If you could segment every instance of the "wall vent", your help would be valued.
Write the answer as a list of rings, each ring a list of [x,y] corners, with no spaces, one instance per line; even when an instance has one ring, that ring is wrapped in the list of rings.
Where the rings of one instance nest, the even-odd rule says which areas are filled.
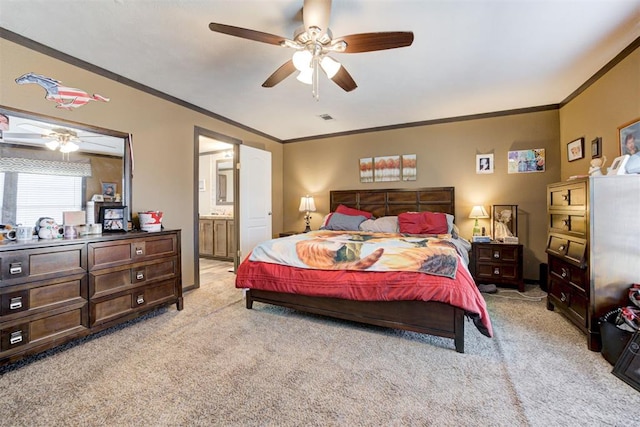
[[[328,114],[323,114],[319,115],[319,117],[326,121],[330,120],[334,120],[333,117]]]

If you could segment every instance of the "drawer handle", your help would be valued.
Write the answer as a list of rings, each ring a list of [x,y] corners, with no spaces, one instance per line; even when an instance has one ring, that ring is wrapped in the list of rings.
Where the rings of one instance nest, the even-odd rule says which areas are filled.
[[[558,248],[559,251],[563,251],[565,250],[565,246],[564,245],[560,245]]]
[[[9,341],[10,345],[14,345],[19,343],[23,341],[22,331],[20,329],[19,331],[15,331],[11,333]]]
[[[143,280],[144,278],[144,273],[142,272],[138,272],[136,275],[136,279],[139,280]]]
[[[500,257],[500,252],[498,251],[494,251],[493,256],[494,258],[499,259]]]
[[[493,274],[496,275],[500,275],[500,271],[499,267],[495,267],[493,271]]]
[[[144,302],[144,295],[138,295],[136,299],[136,303],[139,305],[140,305],[144,304],[145,300]]]
[[[570,226],[570,222],[571,222],[569,218],[567,218],[562,221],[564,225],[564,226],[568,228]]]
[[[561,292],[561,298],[560,298],[562,302],[566,302],[568,298],[567,299],[567,295],[563,292]]]
[[[561,277],[564,278],[568,277],[568,270],[566,268],[562,267],[561,270]]]
[[[569,199],[569,195],[567,194],[563,194],[562,197],[563,201],[568,201]]]
[[[9,271],[11,275],[17,274],[21,274],[22,272],[22,267],[21,263],[12,263],[11,262]]]
[[[22,298],[21,296],[19,297],[15,297],[10,299],[9,305],[9,309],[12,310],[21,309],[23,306],[22,302]]]
[[[141,248],[136,248],[135,251],[136,255],[143,255],[144,253],[143,249]]]

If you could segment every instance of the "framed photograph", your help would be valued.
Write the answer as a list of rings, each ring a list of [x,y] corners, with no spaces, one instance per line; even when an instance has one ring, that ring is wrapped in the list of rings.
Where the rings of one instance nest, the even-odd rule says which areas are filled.
[[[625,124],[618,128],[620,151],[620,155],[628,154],[633,155],[640,151],[639,141],[640,137],[640,118],[637,119]]]
[[[600,158],[602,155],[602,150],[601,146],[602,142],[602,138],[600,137],[596,137],[591,143],[591,157],[594,158]]]
[[[402,181],[415,181],[417,177],[417,157],[414,153],[410,155],[402,155],[401,159],[402,167]]]
[[[105,207],[100,207],[99,221],[102,225],[102,232],[126,232],[128,229],[128,225],[126,217],[126,206],[111,206]]]
[[[400,175],[401,171],[400,166],[400,156],[398,155],[391,156],[375,157],[374,160],[374,182],[383,182],[400,181]]]
[[[615,364],[612,373],[638,391],[640,391],[640,332],[635,332]]]
[[[567,157],[569,162],[570,162],[584,158],[584,138],[579,138],[567,144]]]
[[[625,154],[614,159],[611,167],[607,175],[622,175],[626,174],[626,164],[631,155]]]
[[[476,174],[490,174],[494,172],[494,154],[477,154],[476,157]]]
[[[102,182],[102,195],[105,199],[106,200],[112,200],[115,196],[117,192],[117,185],[116,183],[108,182]]]
[[[504,237],[517,237],[517,221],[518,205],[494,205],[492,211],[492,230],[493,240],[500,242],[504,242]]]
[[[365,183],[373,182],[373,158],[361,158],[359,162],[360,182]]]
[[[545,153],[545,149],[532,149],[528,150],[508,151],[508,174],[517,173],[544,172],[546,167]]]

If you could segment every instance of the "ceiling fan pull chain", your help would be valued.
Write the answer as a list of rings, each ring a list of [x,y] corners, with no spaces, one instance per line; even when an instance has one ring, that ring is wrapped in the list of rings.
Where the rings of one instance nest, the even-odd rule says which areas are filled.
[[[313,97],[317,100],[315,101],[319,101],[319,60],[318,56],[314,56],[312,62],[313,60],[313,66],[312,87],[312,91]]]

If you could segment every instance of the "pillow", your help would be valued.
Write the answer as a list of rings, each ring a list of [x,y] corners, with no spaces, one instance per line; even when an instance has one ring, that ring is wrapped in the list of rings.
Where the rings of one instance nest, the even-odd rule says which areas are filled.
[[[338,213],[345,215],[358,216],[364,216],[366,220],[367,219],[370,219],[374,216],[369,212],[363,211],[345,206],[341,204],[336,208],[335,212]]]
[[[330,213],[326,215],[325,215],[321,224],[320,228],[323,229],[327,224],[329,220],[333,214],[334,213]]]
[[[398,215],[399,229],[401,233],[416,234],[445,234],[449,233],[449,229],[446,214],[442,213],[426,212],[408,212]]]
[[[388,216],[375,219],[369,219],[365,221],[360,224],[360,231],[372,232],[395,233],[399,233],[398,224],[398,216]]]
[[[366,220],[367,218],[361,215],[356,216],[343,214],[334,212],[329,219],[327,225],[320,228],[327,230],[359,231],[359,226],[362,222]]]

